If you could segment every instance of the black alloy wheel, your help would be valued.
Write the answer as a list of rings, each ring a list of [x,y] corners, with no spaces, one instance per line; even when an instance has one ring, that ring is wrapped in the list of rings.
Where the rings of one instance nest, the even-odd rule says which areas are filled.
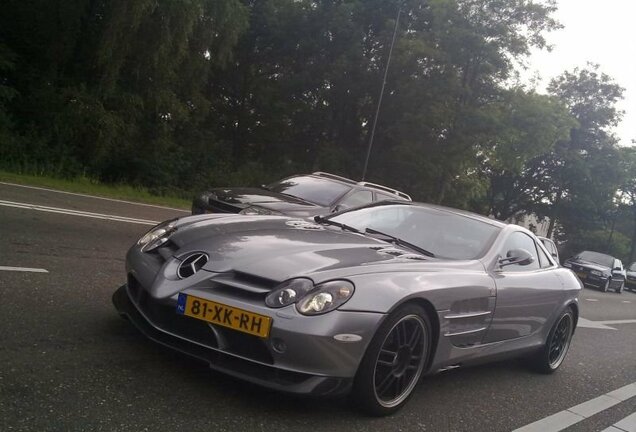
[[[533,359],[533,364],[538,371],[544,373],[552,373],[560,367],[564,360],[569,349],[574,329],[574,313],[570,307],[563,311],[555,323],[550,332],[546,343]]]
[[[431,326],[425,311],[417,305],[407,305],[393,312],[380,327],[370,345],[357,373],[354,385],[354,402],[368,414],[376,416],[381,416],[390,414],[401,408],[411,395],[421,376],[429,356],[431,336],[430,330]]]

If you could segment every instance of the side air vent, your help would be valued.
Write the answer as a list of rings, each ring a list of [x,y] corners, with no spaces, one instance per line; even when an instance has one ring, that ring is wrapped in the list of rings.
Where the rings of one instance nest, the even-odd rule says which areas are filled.
[[[188,256],[182,261],[177,269],[177,274],[179,278],[184,279],[189,277],[193,275],[199,271],[209,260],[208,255],[202,252],[195,252]]]

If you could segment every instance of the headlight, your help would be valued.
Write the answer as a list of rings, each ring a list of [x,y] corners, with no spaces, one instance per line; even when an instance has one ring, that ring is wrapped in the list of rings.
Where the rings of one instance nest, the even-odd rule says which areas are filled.
[[[279,286],[268,295],[265,300],[267,306],[274,308],[279,308],[294,303],[305,296],[310,291],[314,288],[314,284],[310,279],[302,278],[297,278],[285,282]]]
[[[600,276],[598,277],[603,276],[603,272],[596,270],[592,270],[589,272],[593,275],[598,276]]]
[[[564,262],[563,266],[567,268],[571,268],[572,266],[570,262]]]
[[[250,206],[242,210],[238,213],[240,214],[245,215],[283,215],[280,212],[262,207],[258,206]]]
[[[339,280],[324,283],[317,286],[316,289],[297,302],[296,306],[298,311],[302,314],[307,315],[319,315],[336,309],[345,303],[354,294],[354,288],[353,284],[347,281]]]
[[[148,252],[160,246],[167,241],[169,237],[176,229],[177,220],[170,220],[159,224],[153,228],[140,238],[137,243],[141,248],[143,252]]]
[[[304,315],[319,315],[333,310],[339,307],[343,304],[353,295],[354,287],[352,283],[342,280],[326,282],[315,287],[311,280],[306,278],[297,278],[285,282],[268,294],[265,300],[266,305],[273,308],[279,308],[290,305],[295,303],[298,311]]]

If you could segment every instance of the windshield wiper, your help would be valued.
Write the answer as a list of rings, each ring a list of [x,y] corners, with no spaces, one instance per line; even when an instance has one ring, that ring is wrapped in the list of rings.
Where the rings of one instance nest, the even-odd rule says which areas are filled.
[[[336,226],[344,230],[347,230],[356,233],[361,233],[361,231],[354,227],[341,223],[332,220],[319,215],[318,215],[314,217],[314,220],[318,223]]]
[[[435,257],[435,254],[427,250],[392,235],[370,228],[366,228],[364,232],[371,234],[379,235],[383,236],[387,238],[389,242],[393,243],[393,244],[409,248],[429,257]]]

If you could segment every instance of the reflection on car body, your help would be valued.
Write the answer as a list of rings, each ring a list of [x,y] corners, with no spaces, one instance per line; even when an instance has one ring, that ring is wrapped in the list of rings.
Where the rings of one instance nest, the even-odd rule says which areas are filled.
[[[228,214],[190,216],[158,225],[127,252],[127,283],[113,294],[114,306],[151,339],[207,362],[214,369],[267,387],[301,394],[332,395],[350,392],[356,404],[372,415],[388,415],[404,405],[422,375],[483,360],[524,355],[540,372],[554,372],[565,358],[578,317],[578,295],[582,284],[570,270],[559,266],[530,231],[460,210],[403,201],[385,201],[310,221],[281,216],[251,216]]]

